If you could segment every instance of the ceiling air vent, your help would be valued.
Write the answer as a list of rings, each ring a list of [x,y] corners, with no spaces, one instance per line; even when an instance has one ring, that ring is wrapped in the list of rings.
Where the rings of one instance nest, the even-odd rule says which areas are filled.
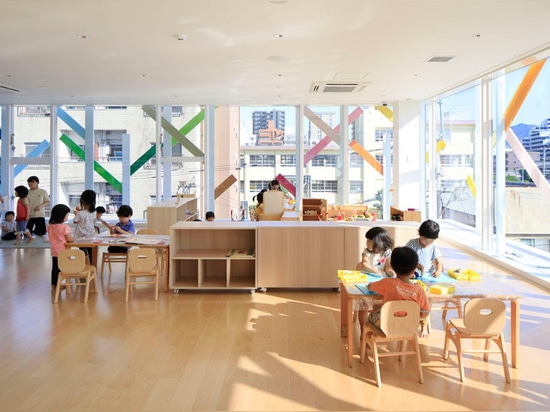
[[[432,56],[426,60],[426,62],[435,63],[445,63],[449,61],[455,57],[453,56]]]
[[[20,91],[14,88],[8,87],[9,86],[0,85],[0,93],[19,93]]]
[[[365,82],[313,82],[310,88],[310,93],[349,93],[360,92],[366,87],[367,83]]]

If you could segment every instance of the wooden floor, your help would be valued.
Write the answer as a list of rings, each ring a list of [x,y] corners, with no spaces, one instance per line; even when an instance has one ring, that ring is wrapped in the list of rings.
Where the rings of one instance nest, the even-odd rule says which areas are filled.
[[[153,301],[153,289],[144,286],[136,290],[129,303],[124,302],[122,267],[117,268],[110,281],[107,276],[100,284],[99,292],[84,305],[81,293],[73,293],[68,299],[64,292],[58,305],[51,302],[49,249],[0,249],[0,411],[212,411],[317,410],[352,411],[385,410],[391,411],[528,410],[550,410],[550,294],[519,280],[509,280],[510,292],[521,294],[521,338],[520,369],[511,369],[512,384],[505,384],[499,356],[492,355],[487,364],[475,356],[466,355],[465,363],[466,383],[460,383],[454,350],[447,362],[441,356],[443,343],[442,322],[438,312],[433,313],[433,333],[421,342],[425,383],[418,383],[413,362],[386,358],[381,365],[382,388],[375,387],[372,363],[360,364],[357,355],[352,369],[348,367],[344,339],[339,336],[339,294],[335,291],[292,291],[270,290],[253,294],[246,292],[161,294],[158,302]],[[461,267],[468,267],[467,256],[454,254]],[[499,271],[491,266],[477,264],[480,271]]]

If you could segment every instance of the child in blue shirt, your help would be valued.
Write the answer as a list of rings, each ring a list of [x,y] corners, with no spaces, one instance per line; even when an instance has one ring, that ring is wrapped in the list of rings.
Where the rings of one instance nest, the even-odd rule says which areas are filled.
[[[434,277],[439,277],[443,271],[443,264],[441,260],[442,253],[438,246],[434,243],[438,238],[440,227],[438,223],[432,220],[425,220],[420,226],[418,232],[420,237],[409,240],[406,246],[411,248],[417,252],[419,260],[417,266],[421,273],[431,274]]]
[[[116,224],[112,229],[113,234],[127,234],[131,235],[135,234],[135,227],[131,219],[133,212],[132,208],[127,205],[121,205],[118,210],[117,213],[119,220]],[[128,251],[128,247],[118,246],[108,246],[108,252],[113,253],[125,253]]]

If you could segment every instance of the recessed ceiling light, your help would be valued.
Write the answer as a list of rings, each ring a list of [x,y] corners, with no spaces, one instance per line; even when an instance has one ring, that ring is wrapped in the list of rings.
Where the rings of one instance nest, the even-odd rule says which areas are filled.
[[[274,36],[272,37],[277,38],[282,38],[283,36],[282,34],[276,33],[272,35]]]
[[[142,79],[143,78],[147,77],[147,75],[145,74],[141,74]]]
[[[8,78],[11,78],[13,76],[10,74],[5,74],[4,76]]]
[[[83,39],[87,39],[87,35],[83,34],[81,34],[77,36],[79,37],[77,38]]]
[[[475,33],[471,36],[474,38],[479,38],[483,36],[479,33]]]
[[[189,38],[186,35],[182,34],[176,34],[175,36],[178,41],[185,41]]]
[[[279,74],[278,72],[277,77],[282,77],[283,76],[280,72]]]

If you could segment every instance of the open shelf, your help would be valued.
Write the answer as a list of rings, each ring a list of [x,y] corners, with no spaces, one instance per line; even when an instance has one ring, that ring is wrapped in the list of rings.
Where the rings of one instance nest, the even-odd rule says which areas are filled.
[[[256,275],[256,268],[257,264],[255,253],[257,241],[255,225],[240,222],[236,224],[204,222],[195,222],[189,223],[183,222],[172,226],[170,230],[171,246],[170,289],[255,289],[257,284]],[[247,250],[254,250],[254,255],[237,257],[229,255],[230,249]]]

